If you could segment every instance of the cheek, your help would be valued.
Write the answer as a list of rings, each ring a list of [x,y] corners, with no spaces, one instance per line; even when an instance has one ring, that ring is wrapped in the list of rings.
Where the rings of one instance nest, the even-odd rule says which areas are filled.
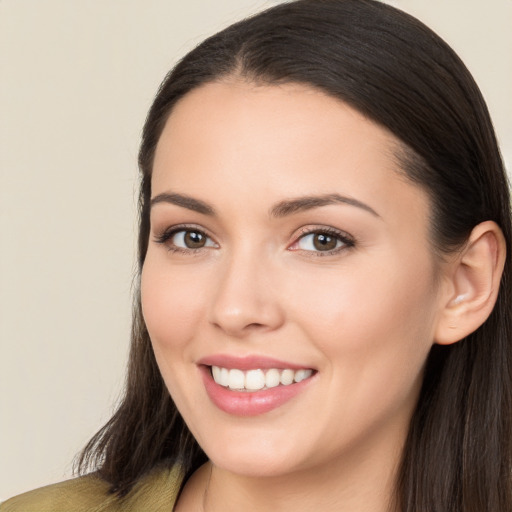
[[[315,287],[315,292],[309,296],[317,299],[313,305],[315,315],[326,316],[322,325],[329,326],[334,330],[336,325],[339,333],[350,327],[358,341],[371,332],[380,333],[382,338],[394,332],[410,339],[418,328],[427,327],[433,323],[432,312],[436,305],[437,295],[432,265],[426,251],[409,251],[408,260],[404,258],[402,252],[388,248],[379,252],[378,256],[370,255],[366,258],[362,258],[355,264],[338,272],[334,271],[331,276],[324,276],[324,280],[316,278],[310,285]],[[371,343],[374,338],[370,337],[367,342]]]
[[[187,371],[193,358],[191,352],[193,345],[192,340],[204,315],[203,301],[204,294],[201,293],[199,284],[201,280],[193,277],[189,272],[177,271],[168,265],[160,255],[155,255],[148,251],[141,277],[141,301],[143,315],[159,369],[168,390],[179,409],[190,416],[190,404],[187,397],[190,389],[190,377]]]
[[[182,349],[191,338],[200,318],[204,318],[204,310],[201,289],[201,280],[186,272],[173,272],[169,266],[161,263],[148,252],[141,276],[141,297],[143,316],[155,350],[173,351]]]
[[[332,372],[337,373],[353,385],[364,387],[395,382],[397,387],[416,381],[433,342],[435,324],[436,294],[433,284],[433,272],[429,272],[429,264],[419,265],[425,272],[417,273],[417,265],[408,266],[403,264],[399,266],[385,265],[361,266],[361,270],[352,266],[349,272],[333,272],[329,275],[316,275],[314,280],[302,283],[309,293],[290,293],[289,297],[302,297],[295,304],[297,318],[308,319],[302,321],[303,328],[330,362]],[[390,261],[404,261],[395,258]]]

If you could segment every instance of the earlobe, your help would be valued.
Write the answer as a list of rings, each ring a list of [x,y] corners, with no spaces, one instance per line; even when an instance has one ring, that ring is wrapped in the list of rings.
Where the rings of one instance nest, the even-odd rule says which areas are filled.
[[[444,294],[441,300],[441,310],[436,329],[435,342],[439,344],[452,344],[466,337],[477,329],[486,321],[493,309],[497,298],[506,255],[506,245],[502,231],[496,223],[491,221],[486,221],[476,226],[471,233],[467,243],[450,264]]]

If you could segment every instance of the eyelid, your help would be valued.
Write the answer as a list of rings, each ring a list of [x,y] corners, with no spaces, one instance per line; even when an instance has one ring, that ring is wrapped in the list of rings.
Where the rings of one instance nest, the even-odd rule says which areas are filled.
[[[214,248],[218,247],[218,244],[213,237],[209,235],[206,229],[194,224],[179,224],[170,226],[154,234],[154,241],[159,244],[167,245],[170,251],[188,253],[192,253],[212,248],[212,245],[210,245],[198,248],[185,248],[177,246],[173,244],[169,244],[169,241],[178,233],[184,231],[191,231],[200,233],[213,242]]]
[[[356,245],[356,241],[354,237],[348,233],[331,226],[318,225],[316,226],[307,226],[300,228],[299,232],[294,237],[294,241],[288,248],[288,250],[296,251],[300,251],[312,256],[327,256],[336,254],[352,248]],[[336,238],[342,242],[342,246],[336,248],[331,250],[319,251],[296,248],[292,247],[298,244],[300,240],[312,234],[325,234]]]
[[[292,235],[294,240],[287,248],[288,250],[304,252],[314,256],[330,256],[354,247],[356,242],[353,236],[346,232],[331,226],[320,225],[314,226],[305,226],[299,229],[298,233]],[[154,239],[155,243],[166,245],[170,251],[186,253],[196,253],[205,249],[218,248],[219,245],[206,229],[196,224],[176,224],[168,227],[154,234]],[[324,234],[334,237],[342,243],[342,245],[333,249],[324,251],[303,249],[295,247],[301,239],[313,234]],[[212,242],[212,244],[197,248],[186,248],[168,243],[176,234],[183,231],[194,231],[200,233]]]

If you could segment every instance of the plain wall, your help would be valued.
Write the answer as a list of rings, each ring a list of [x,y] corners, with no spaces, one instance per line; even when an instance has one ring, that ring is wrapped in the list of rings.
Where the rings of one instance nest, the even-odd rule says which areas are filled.
[[[172,63],[208,35],[246,15],[279,2],[239,0],[0,0],[0,344],[0,500],[25,490],[71,477],[71,459],[107,419],[122,388],[129,340],[132,278],[134,273],[137,175],[136,158],[141,128],[155,90]],[[456,0],[398,0],[389,2],[416,15],[441,34],[462,56],[486,95],[509,170],[512,161],[512,0]]]

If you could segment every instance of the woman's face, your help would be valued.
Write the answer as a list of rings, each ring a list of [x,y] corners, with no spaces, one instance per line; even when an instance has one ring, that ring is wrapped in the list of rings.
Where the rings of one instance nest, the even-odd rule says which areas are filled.
[[[168,120],[156,150],[152,180],[151,236],[142,275],[143,312],[164,381],[192,433],[216,466],[244,475],[282,475],[297,471],[347,465],[348,461],[395,460],[401,448],[419,391],[424,363],[432,344],[440,303],[438,267],[428,242],[429,198],[400,174],[393,153],[398,144],[392,135],[343,103],[320,92],[300,85],[260,86],[236,80],[205,85],[186,95],[177,105]]]

